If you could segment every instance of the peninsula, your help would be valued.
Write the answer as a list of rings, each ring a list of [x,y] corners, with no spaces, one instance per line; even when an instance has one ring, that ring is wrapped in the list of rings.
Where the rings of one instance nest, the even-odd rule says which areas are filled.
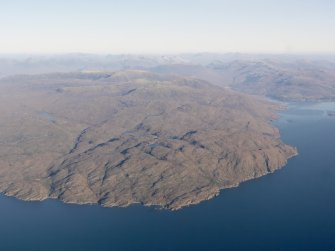
[[[43,200],[49,198],[59,199],[65,202],[82,204],[97,203],[107,207],[118,206],[125,206],[135,203],[146,205],[153,205],[174,210],[209,199],[219,194],[221,189],[238,186],[242,182],[268,174],[284,166],[289,158],[297,154],[297,149],[281,142],[278,130],[271,122],[279,105],[211,84],[203,80],[189,77],[181,77],[136,70],[121,70],[123,71],[59,73],[36,75],[20,75],[3,78],[0,83],[0,192],[25,200]]]

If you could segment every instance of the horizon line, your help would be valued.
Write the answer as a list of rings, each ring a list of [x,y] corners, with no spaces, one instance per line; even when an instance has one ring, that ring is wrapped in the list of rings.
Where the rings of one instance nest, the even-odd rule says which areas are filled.
[[[77,52],[73,51],[71,52],[0,52],[0,56],[57,56],[84,55],[107,56],[112,55],[119,56],[123,55],[132,56],[166,56],[189,55],[206,55],[204,54],[213,55],[254,55],[263,56],[261,55],[270,56],[329,56],[335,56],[335,51],[325,52],[240,52],[236,51],[218,52],[200,51],[196,52],[160,52],[140,52],[142,53],[136,52],[85,52],[81,51]]]

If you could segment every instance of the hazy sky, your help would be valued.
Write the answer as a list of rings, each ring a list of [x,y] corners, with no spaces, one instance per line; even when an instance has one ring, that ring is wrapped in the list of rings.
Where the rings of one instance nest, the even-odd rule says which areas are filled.
[[[335,52],[335,0],[189,0],[142,0],[19,0],[0,0],[0,53],[58,53],[77,52],[100,53],[167,53],[190,52],[252,52],[275,53],[320,53]]]

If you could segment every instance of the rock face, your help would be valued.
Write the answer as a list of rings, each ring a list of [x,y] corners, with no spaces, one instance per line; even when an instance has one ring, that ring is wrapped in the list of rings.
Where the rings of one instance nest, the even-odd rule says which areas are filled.
[[[278,130],[271,124],[277,106],[271,103],[215,86],[203,81],[190,78],[181,78],[138,71],[121,71],[106,73],[76,73],[10,77],[2,80],[0,84],[0,192],[26,200],[42,200],[48,198],[56,198],[73,203],[98,203],[104,206],[124,206],[134,203],[141,203],[145,205],[157,205],[165,208],[176,209],[208,199],[218,194],[221,189],[237,186],[241,182],[270,173],[285,165],[288,158],[296,154],[296,149],[280,142]]]

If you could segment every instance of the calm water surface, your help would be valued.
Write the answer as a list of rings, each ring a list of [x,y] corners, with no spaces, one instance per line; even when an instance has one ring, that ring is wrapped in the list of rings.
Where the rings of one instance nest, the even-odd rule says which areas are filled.
[[[242,184],[239,188],[222,191],[221,195],[215,199],[176,212],[172,212],[139,206],[134,206],[127,208],[102,208],[98,206],[88,206],[68,205],[54,200],[30,203],[0,196],[0,251],[23,250],[27,251],[50,250],[91,250],[95,251],[112,250],[226,250],[335,250],[335,117],[327,116],[327,111],[335,109],[335,103],[321,104],[290,104],[289,109],[281,113],[281,117],[276,123],[280,128],[283,141],[298,147],[300,155],[290,160],[285,168],[273,174]]]

